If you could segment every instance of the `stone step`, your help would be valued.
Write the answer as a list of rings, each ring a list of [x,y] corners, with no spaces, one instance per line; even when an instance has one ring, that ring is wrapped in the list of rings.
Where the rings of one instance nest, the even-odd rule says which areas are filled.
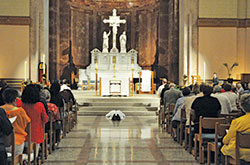
[[[121,111],[127,116],[156,116],[156,113],[154,112],[150,112],[144,111],[146,112],[136,111]],[[99,111],[95,112],[91,111],[86,111],[78,113],[78,116],[104,116],[109,112],[103,111]]]
[[[140,107],[151,107],[152,103],[141,103],[125,102],[90,102],[88,103],[84,103],[81,105],[79,105],[84,107],[87,106],[93,107],[94,106],[122,106],[120,105],[125,106]]]
[[[125,102],[138,103],[160,103],[160,100],[159,99],[147,98],[107,98],[103,97],[105,98],[76,98],[77,102],[91,103],[93,102],[106,103],[104,102],[119,103]]]
[[[144,112],[151,111],[157,111],[157,107],[135,107],[127,106],[123,106],[119,105],[121,106],[92,106],[80,107],[80,111],[91,111],[95,112],[100,111],[104,111],[108,112],[112,110],[130,111],[146,111]]]

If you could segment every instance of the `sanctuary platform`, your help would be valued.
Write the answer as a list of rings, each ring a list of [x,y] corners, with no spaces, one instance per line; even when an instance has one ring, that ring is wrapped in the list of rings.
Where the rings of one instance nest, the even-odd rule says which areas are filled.
[[[120,110],[127,116],[156,116],[156,112],[158,108],[160,101],[160,100],[156,95],[150,94],[134,94],[133,96],[125,97],[107,97],[95,96],[95,91],[92,91],[74,90],[72,91],[79,105],[80,109],[78,115],[81,116],[105,116],[109,111],[114,110]]]

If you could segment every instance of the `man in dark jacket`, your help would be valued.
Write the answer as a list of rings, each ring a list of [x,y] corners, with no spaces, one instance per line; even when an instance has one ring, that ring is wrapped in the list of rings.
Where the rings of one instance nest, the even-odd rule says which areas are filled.
[[[9,120],[4,109],[0,108],[0,161],[1,165],[7,165],[7,155],[5,147],[5,143],[4,139],[6,135],[7,136],[11,134],[13,129],[12,125]]]
[[[203,91],[204,96],[196,98],[193,103],[191,107],[194,111],[193,121],[195,124],[195,133],[198,133],[199,131],[199,120],[200,116],[205,117],[218,117],[220,113],[221,109],[221,105],[217,98],[210,96],[212,94],[213,90],[213,88],[209,86],[204,86]]]

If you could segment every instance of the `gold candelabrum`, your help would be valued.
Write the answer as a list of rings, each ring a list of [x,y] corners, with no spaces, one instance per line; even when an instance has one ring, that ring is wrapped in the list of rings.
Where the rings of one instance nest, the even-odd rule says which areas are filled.
[[[132,77],[132,94],[133,96],[134,88],[133,78],[134,66],[134,58],[131,59],[131,63],[132,67],[131,65]],[[130,82],[129,81],[129,83],[130,83]]]
[[[97,97],[97,92],[98,86],[97,88],[98,84],[98,62],[96,56],[94,60],[95,66],[96,75],[95,80],[95,87],[96,95]]]
[[[113,78],[116,78],[116,73],[115,69],[116,65],[116,57],[114,56],[112,57],[113,67]]]

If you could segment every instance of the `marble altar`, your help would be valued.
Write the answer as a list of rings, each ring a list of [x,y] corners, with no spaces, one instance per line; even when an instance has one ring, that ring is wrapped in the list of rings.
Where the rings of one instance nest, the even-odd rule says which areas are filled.
[[[108,17],[110,19],[104,19],[103,22],[108,23],[111,28],[112,26],[112,47],[109,52],[109,47],[108,43],[110,32],[103,31],[103,51],[96,48],[91,51],[91,62],[89,66],[84,71],[83,69],[79,71],[80,75],[79,78],[79,82],[82,83],[82,80],[96,80],[96,72],[99,78],[106,78],[113,79],[111,78],[121,79],[123,78],[132,80],[132,75],[135,79],[139,77],[139,72],[141,71],[141,67],[137,63],[137,56],[138,52],[136,50],[132,49],[127,52],[126,47],[127,38],[125,30],[119,38],[120,44],[120,52],[116,46],[116,42],[118,27],[120,27],[120,24],[125,24],[127,20],[120,19],[120,16],[117,16],[117,10],[113,8],[113,15]]]

